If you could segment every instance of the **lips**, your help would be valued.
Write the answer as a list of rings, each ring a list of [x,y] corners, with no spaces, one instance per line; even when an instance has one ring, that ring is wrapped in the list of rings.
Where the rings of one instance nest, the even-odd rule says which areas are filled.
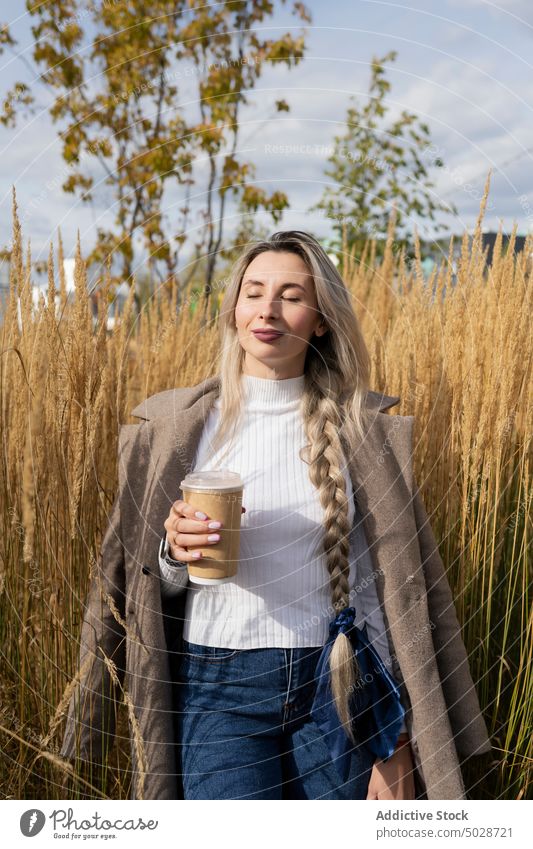
[[[252,331],[255,337],[263,341],[272,341],[282,336],[284,334],[280,332],[270,331]]]

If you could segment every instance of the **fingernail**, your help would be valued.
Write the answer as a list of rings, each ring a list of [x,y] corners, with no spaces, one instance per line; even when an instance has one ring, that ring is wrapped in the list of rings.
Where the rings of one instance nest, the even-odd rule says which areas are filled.
[[[218,534],[210,534],[212,535],[208,535],[208,541],[213,542],[215,542],[219,540],[220,539],[220,535]]]
[[[195,514],[196,517],[202,520],[204,520],[208,518],[206,514],[200,511],[197,511]]]
[[[208,527],[208,528],[212,529],[216,529],[221,528],[221,522],[217,521],[216,521],[209,522]]]
[[[192,553],[193,558],[197,559],[201,557],[202,556],[202,552],[198,551],[196,551]]]

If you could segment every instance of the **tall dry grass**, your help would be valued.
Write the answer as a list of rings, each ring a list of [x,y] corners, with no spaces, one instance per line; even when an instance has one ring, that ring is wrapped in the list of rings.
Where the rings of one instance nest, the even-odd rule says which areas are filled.
[[[94,328],[86,294],[86,270],[77,246],[74,304],[67,303],[60,239],[58,247],[58,292],[52,245],[49,258],[48,293],[34,313],[31,306],[31,250],[24,251],[14,195],[10,303],[2,329],[0,438],[2,447],[0,468],[1,528],[0,628],[2,649],[0,735],[2,754],[1,793],[10,798],[62,798],[66,777],[80,794],[129,798],[130,760],[127,738],[132,705],[126,693],[114,752],[102,781],[73,776],[58,756],[65,708],[76,671],[79,632],[90,563],[99,547],[116,486],[117,432],[133,406],[148,395],[165,388],[194,383],[216,372],[217,333],[215,323],[205,327],[191,292],[153,299],[135,319],[131,298],[111,333],[107,333],[104,301]],[[491,269],[486,272],[481,251],[481,230],[486,192],[472,244],[465,236],[455,281],[447,257],[425,283],[419,260],[410,268],[396,250],[392,224],[384,260],[375,262],[371,243],[362,262],[348,258],[345,271],[373,358],[373,387],[402,397],[398,412],[416,417],[416,472],[448,572],[478,692],[494,745],[494,763],[488,772],[473,761],[464,767],[472,798],[524,798],[531,795],[531,709],[533,692],[530,541],[532,397],[531,360],[532,271],[527,261],[533,242],[517,257],[498,240]]]

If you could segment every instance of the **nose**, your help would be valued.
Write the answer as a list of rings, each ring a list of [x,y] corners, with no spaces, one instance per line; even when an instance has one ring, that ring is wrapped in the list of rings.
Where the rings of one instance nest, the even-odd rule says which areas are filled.
[[[265,297],[259,302],[260,312],[260,317],[277,317],[279,314],[279,300],[274,299]]]

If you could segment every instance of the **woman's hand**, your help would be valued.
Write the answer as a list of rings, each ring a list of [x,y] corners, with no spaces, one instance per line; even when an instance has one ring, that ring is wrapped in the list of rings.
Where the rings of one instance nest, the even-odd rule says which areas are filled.
[[[169,552],[172,559],[182,562],[195,562],[203,556],[203,551],[188,552],[187,546],[204,546],[215,545],[221,537],[218,532],[222,525],[219,521],[213,520],[203,512],[197,511],[197,509],[181,499],[173,503],[169,515],[165,521],[164,525],[169,543]],[[246,509],[242,507],[242,513]]]
[[[415,798],[414,775],[414,765],[410,746],[401,744],[387,761],[377,760],[374,764],[368,788],[366,800],[387,800],[398,799],[407,800]]]

